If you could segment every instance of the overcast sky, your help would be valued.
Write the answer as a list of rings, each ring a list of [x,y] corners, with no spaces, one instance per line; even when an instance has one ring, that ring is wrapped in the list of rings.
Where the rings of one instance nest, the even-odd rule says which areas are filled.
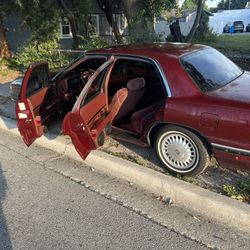
[[[216,7],[219,1],[220,3],[220,0],[207,0],[206,3],[209,7]],[[186,0],[179,0],[180,3],[182,3]]]

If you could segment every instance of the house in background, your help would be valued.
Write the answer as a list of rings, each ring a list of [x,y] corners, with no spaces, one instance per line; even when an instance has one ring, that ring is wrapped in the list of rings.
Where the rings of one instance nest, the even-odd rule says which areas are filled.
[[[182,11],[182,15],[179,19],[179,23],[181,31],[182,34],[186,36],[188,34],[192,27],[195,19],[196,17],[196,10],[184,10]],[[157,19],[155,25],[155,30],[158,35],[163,39],[166,40],[167,37],[171,34],[170,29],[169,27],[171,23],[163,18],[159,18],[161,19]],[[171,13],[172,17],[171,19],[175,21],[176,19],[176,13]]]
[[[97,4],[96,0],[92,0],[90,9],[88,17],[88,35],[91,37],[100,37],[106,40],[111,43],[114,41],[114,36],[111,27],[107,21],[105,13],[100,9],[98,4]],[[5,27],[7,31],[7,35],[10,45],[12,51],[14,52],[27,41],[31,38],[31,31],[22,25],[22,21],[20,15],[16,14],[17,15],[11,15],[7,17],[4,23]],[[72,49],[73,39],[71,29],[69,21],[66,17],[63,17],[59,26],[60,38],[60,42],[61,48],[66,49]],[[127,24],[126,19],[124,15],[121,10],[117,10],[117,13],[113,14],[117,24],[120,31],[124,36],[128,36]]]

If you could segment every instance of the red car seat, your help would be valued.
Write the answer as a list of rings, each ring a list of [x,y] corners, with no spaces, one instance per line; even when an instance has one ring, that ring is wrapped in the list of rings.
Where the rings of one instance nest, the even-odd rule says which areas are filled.
[[[145,82],[144,78],[137,78],[130,80],[127,84],[127,88],[123,88],[117,91],[111,102],[110,106],[110,110],[112,114],[112,118],[113,120],[117,120],[122,117],[132,112],[139,100],[141,99],[145,92]]]

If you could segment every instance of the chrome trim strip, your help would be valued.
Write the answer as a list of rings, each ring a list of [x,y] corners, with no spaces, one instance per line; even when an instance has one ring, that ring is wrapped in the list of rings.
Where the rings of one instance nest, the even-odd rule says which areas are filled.
[[[154,63],[160,73],[161,76],[163,80],[164,84],[165,85],[168,97],[171,97],[172,95],[169,85],[169,84],[164,73],[163,74],[163,70],[161,66],[157,60],[153,59],[151,59]]]
[[[147,139],[146,137],[148,145],[151,145],[150,134],[153,128],[155,128],[155,126],[159,125],[157,124],[162,124],[165,122],[160,121],[156,122],[155,122],[150,128],[147,133]]]
[[[218,144],[214,143],[212,143],[212,145],[215,149],[223,151],[230,153],[232,153],[240,155],[250,156],[250,150],[248,150],[232,147]]]

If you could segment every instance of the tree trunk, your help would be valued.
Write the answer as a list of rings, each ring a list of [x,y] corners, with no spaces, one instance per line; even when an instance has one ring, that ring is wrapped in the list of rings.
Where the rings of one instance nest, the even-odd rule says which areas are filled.
[[[198,0],[197,7],[197,11],[195,20],[193,25],[188,35],[185,40],[186,42],[190,43],[193,39],[195,32],[197,29],[198,28],[202,13],[202,12],[204,5],[205,1],[201,0]]]
[[[138,38],[140,41],[140,37],[144,38],[153,34],[154,34],[154,21],[152,17],[149,17],[147,20],[141,16],[139,16],[141,13],[141,8],[140,4],[138,0],[122,0],[122,4],[126,18],[127,18],[129,30],[129,33],[132,38],[135,38],[135,42]]]
[[[134,18],[135,18],[139,11],[139,7],[138,2],[137,0],[122,0],[122,3],[124,10],[125,15],[129,24],[131,23]]]
[[[111,26],[115,36],[115,38],[118,44],[122,44],[123,43],[122,38],[122,36],[118,27],[116,20],[112,17],[112,26]]]
[[[108,22],[110,26],[111,27],[114,34],[116,40],[118,44],[122,44],[122,36],[119,29],[116,21],[113,15],[113,8],[112,10],[113,1],[108,0],[104,2],[98,1],[97,2],[99,6],[101,10],[102,9],[106,16]]]
[[[0,17],[0,58],[10,58],[11,56],[10,46],[6,35],[6,31],[3,23],[3,19],[4,18]]]
[[[78,31],[77,24],[75,18],[72,16],[68,16],[68,18],[70,23],[73,39],[73,48],[75,49],[79,48],[79,44]]]
[[[172,41],[177,42],[183,42],[183,37],[181,33],[179,22],[178,18],[176,21],[171,24],[170,24],[169,28],[170,28],[171,35],[172,35],[174,40]]]

